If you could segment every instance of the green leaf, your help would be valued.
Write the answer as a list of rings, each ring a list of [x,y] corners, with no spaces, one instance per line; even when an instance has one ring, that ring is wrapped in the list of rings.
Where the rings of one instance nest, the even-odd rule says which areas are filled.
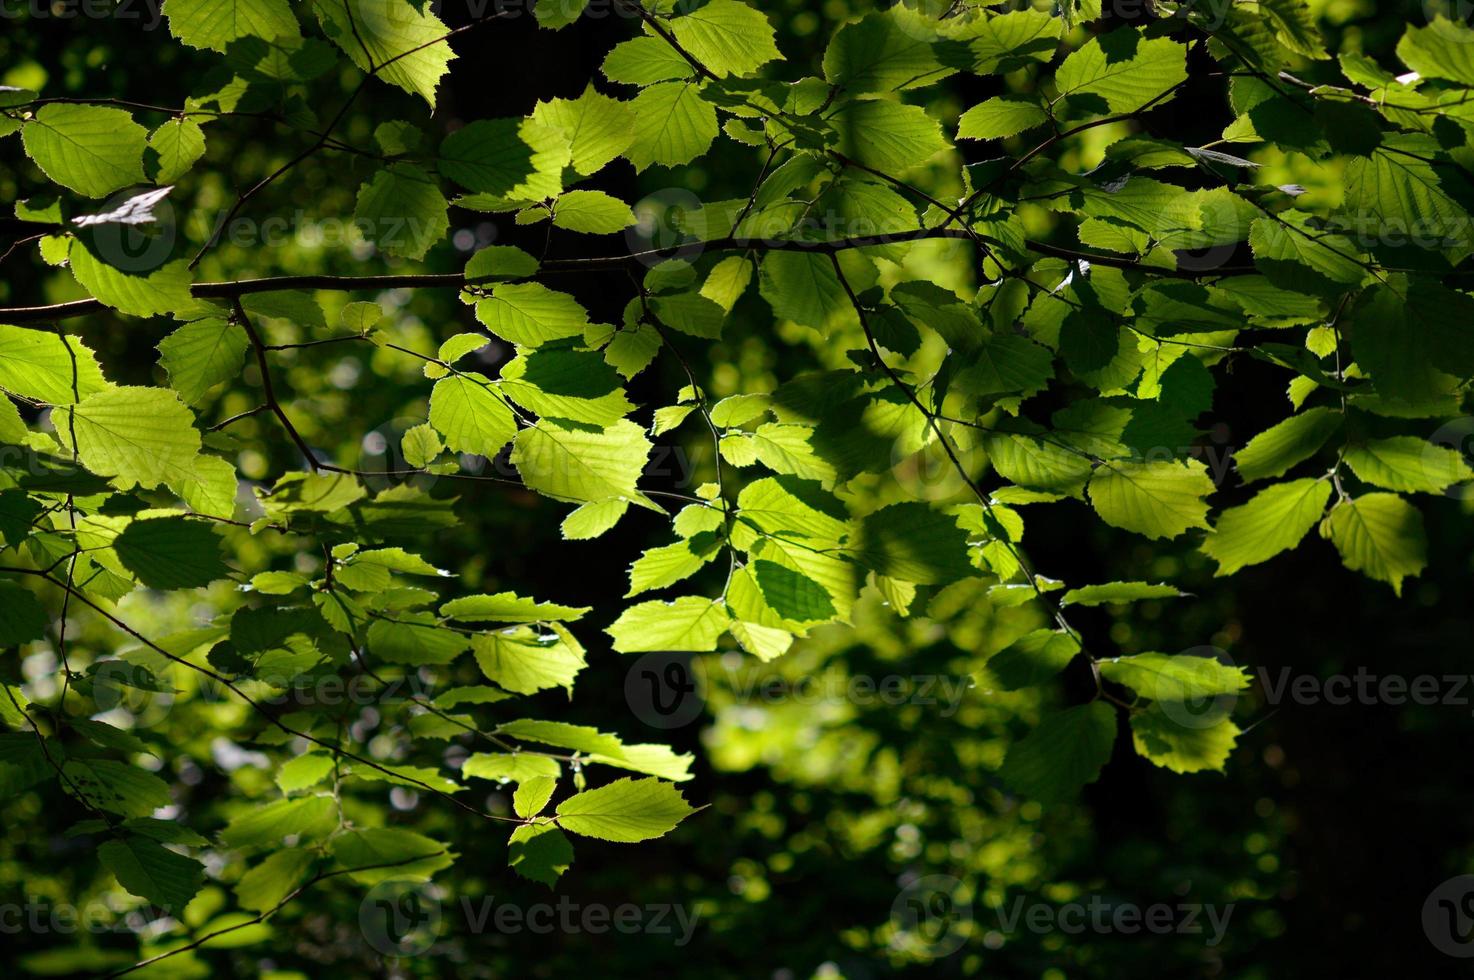
[[[902,5],[895,5],[886,10],[869,13],[861,20],[844,25],[831,38],[825,50],[823,63],[824,79],[850,93],[883,93],[931,84],[954,71],[942,65],[934,48],[935,31],[923,16]]]
[[[584,652],[577,644],[557,633],[546,634],[525,627],[479,635],[472,638],[472,645],[476,659],[486,677],[508,691],[524,694],[561,686],[571,694],[575,677],[586,665]]]
[[[443,239],[449,227],[448,205],[436,181],[420,168],[407,164],[396,164],[379,171],[360,188],[354,213],[357,225],[379,249],[389,255],[417,259],[423,258],[432,246]]]
[[[361,70],[368,71],[377,67],[377,77],[410,93],[422,96],[433,110],[437,85],[455,55],[445,37],[449,30],[434,14],[430,5],[417,5],[396,0],[318,0],[314,5],[325,34],[341,48]]]
[[[136,485],[151,489],[164,482],[175,488],[194,479],[195,461],[201,447],[200,434],[193,426],[194,418],[172,390],[123,386],[90,394],[74,407],[57,410],[57,431],[69,445],[75,432],[75,447],[85,467],[98,475],[112,477],[125,489]]]
[[[840,149],[847,156],[870,168],[894,175],[918,166],[949,146],[937,122],[921,107],[880,99],[853,101],[841,107],[831,118],[840,138]]]
[[[214,385],[239,377],[249,340],[243,328],[223,320],[211,318],[184,324],[159,343],[160,363],[169,374],[170,386],[174,388],[186,404],[197,405]]]
[[[716,649],[717,640],[730,624],[728,613],[720,601],[694,596],[685,596],[668,603],[656,600],[637,604],[626,609],[606,631],[612,639],[613,650],[622,653],[653,651],[707,651]]]
[[[1331,491],[1330,482],[1319,479],[1303,479],[1274,485],[1263,490],[1244,505],[1226,510],[1220,517],[1214,532],[1203,542],[1202,551],[1218,563],[1217,576],[1228,575],[1243,567],[1263,562],[1285,550],[1295,547],[1321,518]]]
[[[1097,606],[1114,603],[1126,603],[1135,601],[1178,597],[1185,594],[1173,586],[1136,581],[1123,581],[1082,587],[1069,590],[1061,597],[1061,605]]]
[[[514,829],[508,842],[508,865],[524,878],[544,884],[550,888],[554,887],[558,879],[572,864],[574,855],[571,843],[559,828],[551,824],[526,824]]]
[[[493,289],[492,297],[476,304],[476,318],[496,335],[521,347],[536,347],[554,340],[569,337],[581,337],[589,322],[586,310],[568,294],[552,290],[538,283],[497,284]]]
[[[129,817],[148,817],[158,808],[169,806],[172,802],[168,784],[152,773],[126,763],[103,759],[71,759],[63,764],[64,787],[88,806]]]
[[[1447,80],[1474,87],[1474,51],[1466,45],[1474,41],[1474,30],[1461,21],[1449,19],[1439,15],[1426,28],[1409,23],[1403,36],[1397,45],[1397,56],[1411,69],[1424,78]]]
[[[513,795],[513,810],[519,817],[530,819],[542,811],[550,800],[558,782],[554,777],[538,776],[522,781]]]
[[[554,99],[537,104],[531,118],[539,124],[560,131],[570,144],[571,166],[578,174],[589,175],[601,169],[622,154],[633,142],[636,114],[627,103],[598,93],[591,85],[576,99]]]
[[[98,846],[98,859],[124,889],[178,916],[202,886],[204,867],[199,861],[177,853],[146,837],[129,835],[119,840],[109,840]]]
[[[657,82],[691,77],[695,73],[693,68],[666,40],[653,36],[644,36],[621,42],[610,51],[603,64],[602,71],[611,82],[644,86]]]
[[[635,487],[652,447],[640,427],[625,419],[601,431],[567,428],[543,419],[537,426],[523,429],[517,435],[510,459],[529,488],[555,499],[579,503],[621,498],[656,511],[662,510]]]
[[[44,636],[51,619],[33,593],[11,582],[0,581],[0,647],[11,648],[40,639]],[[9,701],[1,695],[0,701]]]
[[[337,812],[335,800],[331,795],[315,795],[275,801],[247,809],[230,821],[218,835],[221,843],[230,848],[250,848],[276,844],[286,837],[297,836],[309,839],[324,836],[337,827]]]
[[[1019,95],[1006,95],[991,98],[969,109],[958,119],[958,139],[999,139],[1015,135],[1047,121],[1047,115],[1037,99]]]
[[[1069,801],[1086,784],[1094,781],[1110,756],[1116,729],[1115,712],[1107,702],[1098,701],[1046,715],[1033,731],[1010,747],[999,774],[1006,784],[1018,792],[1047,803]]]
[[[694,58],[717,76],[751,74],[767,62],[779,59],[781,55],[774,41],[774,31],[763,12],[737,0],[710,0],[706,4],[668,21],[668,27],[675,38]]]
[[[1089,494],[1096,511],[1107,523],[1154,538],[1175,538],[1191,528],[1210,528],[1207,519],[1208,504],[1203,498],[1215,488],[1203,464],[1195,460],[1184,461],[1130,462],[1114,462],[1100,466],[1090,479]]]
[[[435,872],[451,866],[456,856],[444,845],[424,835],[400,828],[371,828],[348,832],[333,838],[330,848],[335,859],[344,869],[361,869],[347,876],[359,884],[370,885],[392,880],[429,880]]]
[[[388,662],[417,665],[450,663],[471,647],[471,640],[461,633],[442,627],[434,617],[426,613],[401,613],[395,620],[375,619],[367,631],[367,645],[369,652]]]
[[[431,425],[424,424],[412,427],[405,432],[401,440],[401,451],[408,465],[415,468],[428,467],[445,449],[439,435]]]
[[[567,515],[561,525],[562,534],[565,540],[591,540],[600,536],[613,528],[628,510],[628,502],[624,500],[612,499],[582,505]]]
[[[1418,575],[1426,566],[1427,540],[1421,513],[1400,497],[1389,493],[1370,493],[1354,499],[1338,502],[1323,523],[1322,531],[1337,548],[1346,567],[1391,585],[1399,596],[1404,578]]]
[[[619,767],[675,781],[683,781],[691,778],[689,770],[693,758],[690,754],[676,755],[666,745],[652,744],[624,745],[619,738],[590,727],[557,722],[523,719],[500,726],[495,734],[562,747],[586,754],[589,761]]]
[[[269,854],[265,860],[242,875],[235,888],[238,904],[249,911],[264,912],[273,909],[306,881],[317,858],[312,851],[302,848],[292,848]]]
[[[1138,753],[1157,765],[1178,773],[1206,771],[1222,771],[1240,733],[1239,729],[1226,715],[1209,725],[1183,725],[1158,703],[1154,703],[1145,709],[1133,711],[1130,717],[1134,745]]]
[[[1142,33],[1131,28],[1121,28],[1111,33],[1093,38],[1067,57],[1054,75],[1059,96],[1068,98],[1077,109],[1094,114],[1134,112],[1149,104],[1160,105],[1166,100],[1163,95],[1187,79],[1185,46],[1165,38],[1147,40]]]
[[[629,568],[630,585],[626,598],[655,589],[666,588],[692,575],[714,558],[719,551],[719,546],[713,536],[707,535],[700,539],[686,539],[668,545],[647,549]]]
[[[284,794],[289,794],[303,790],[315,785],[327,777],[335,768],[334,758],[326,752],[314,751],[293,758],[282,764],[275,778],[275,782]]]
[[[983,686],[994,686],[1003,690],[1014,690],[1042,683],[1058,674],[1080,651],[1079,642],[1073,637],[1057,630],[1039,629],[1028,633],[988,659],[985,667],[986,679]]]
[[[1143,653],[1134,655],[1098,661],[1099,671],[1104,678],[1131,688],[1140,696],[1155,701],[1188,702],[1241,692],[1250,684],[1250,678],[1243,668],[1223,664],[1211,657],[1154,653]]]
[[[1453,484],[1474,479],[1474,472],[1457,449],[1430,443],[1417,436],[1401,436],[1384,439],[1377,439],[1349,446],[1343,458],[1356,476],[1366,482],[1394,491],[1439,493]]]
[[[1348,238],[1310,225],[1310,215],[1289,210],[1272,218],[1257,219],[1251,226],[1249,240],[1256,267],[1276,286],[1294,292],[1311,292],[1319,295],[1334,296],[1359,283],[1366,274],[1360,252]]]
[[[51,180],[86,197],[100,198],[124,187],[144,182],[143,160],[148,134],[126,111],[117,108],[71,104],[49,104],[41,107],[21,131],[25,151]]]
[[[181,589],[202,587],[229,574],[230,570],[222,560],[220,539],[212,527],[201,521],[182,518],[163,517],[135,520],[112,542],[119,559],[146,586],[157,589]]]
[[[193,47],[225,52],[230,41],[249,36],[270,40],[283,36],[300,36],[300,28],[287,0],[167,0],[164,11],[169,20],[170,33],[184,43]]]
[[[1331,408],[1317,407],[1293,416],[1258,434],[1235,454],[1236,469],[1246,483],[1280,475],[1314,455],[1342,424],[1343,416]]]
[[[562,189],[561,171],[571,160],[570,142],[563,130],[541,125],[529,119],[502,118],[476,120],[447,136],[440,146],[439,172],[472,191],[513,200],[541,200],[557,196]]]
[[[1395,402],[1416,404],[1426,400],[1432,392],[1446,390],[1442,382],[1450,373],[1464,379],[1474,374],[1474,297],[1445,288],[1433,282],[1411,282],[1394,279],[1393,284],[1372,286],[1362,294],[1352,312],[1352,346],[1358,365],[1370,373],[1380,395]]]
[[[429,417],[431,425],[443,435],[447,446],[453,451],[473,453],[490,458],[495,457],[517,433],[515,418],[505,399],[489,379],[479,373],[467,372],[446,377],[437,382],[431,394]]]
[[[93,352],[78,338],[55,332],[0,325],[0,387],[25,397],[54,405],[69,405],[108,387]]]
[[[660,82],[642,90],[630,104],[636,115],[633,140],[624,154],[640,172],[654,164],[673,166],[689,163],[708,149],[718,132],[715,108],[701,97],[696,84],[687,82]]]
[[[510,592],[503,592],[492,595],[470,595],[453,599],[440,607],[441,615],[465,622],[531,623],[540,622],[575,621],[590,611],[592,607],[574,607],[542,602],[522,597]]]
[[[945,584],[977,573],[967,553],[967,537],[954,518],[920,503],[902,503],[887,506],[866,516],[861,522],[851,549],[855,559],[882,575],[919,584]]]
[[[547,756],[521,752],[517,753],[478,753],[467,758],[462,768],[463,774],[468,777],[519,782],[540,776],[556,777],[561,773],[558,761]]]
[[[674,829],[686,816],[696,812],[673,785],[654,778],[637,779],[626,778],[596,789],[585,791],[565,800],[556,807],[557,822],[563,829],[582,835],[615,842],[637,842],[662,836]]]
[[[589,234],[613,234],[635,223],[635,217],[630,207],[621,200],[599,191],[576,190],[565,192],[554,204],[553,224],[558,227]]]
[[[143,317],[171,314],[189,308],[194,302],[190,289],[191,275],[186,260],[179,259],[136,274],[114,266],[80,240],[73,243],[68,254],[72,274],[80,285],[104,304],[126,314]]]
[[[180,117],[161,124],[149,137],[145,163],[151,179],[158,184],[173,184],[185,175],[203,155],[206,147],[204,131],[195,121],[186,117]]]

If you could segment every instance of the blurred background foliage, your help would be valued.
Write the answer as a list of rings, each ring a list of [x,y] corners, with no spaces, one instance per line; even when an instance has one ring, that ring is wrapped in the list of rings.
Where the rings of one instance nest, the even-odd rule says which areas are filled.
[[[630,660],[596,648],[571,704],[556,690],[537,695],[541,714],[699,752],[687,798],[710,806],[668,838],[632,849],[588,841],[556,893],[580,905],[675,903],[700,917],[689,946],[670,935],[471,931],[459,911],[460,898],[525,905],[557,899],[506,870],[505,840],[404,789],[357,797],[355,821],[412,823],[461,855],[441,877],[446,919],[434,953],[387,963],[366,944],[356,925],[362,888],[322,887],[220,949],[173,960],[148,975],[569,977],[581,973],[608,976],[874,977],[900,975],[1016,977],[1258,977],[1444,975],[1452,965],[1423,938],[1419,914],[1428,891],[1451,874],[1474,871],[1474,813],[1468,805],[1469,705],[1275,705],[1259,682],[1234,707],[1244,733],[1224,775],[1177,776],[1140,760],[1121,737],[1111,764],[1078,804],[1041,806],[1006,793],[991,772],[1044,708],[1081,701],[1092,687],[1085,667],[1052,690],[907,698],[899,705],[824,695],[891,676],[959,683],[1035,622],[1030,611],[989,606],[974,580],[940,592],[907,620],[868,594],[849,629],[823,628],[772,665],[718,652],[693,665],[703,710],[679,728],[638,707]],[[1217,646],[1270,682],[1290,673],[1468,674],[1474,553],[1468,500],[1428,504],[1430,569],[1397,600],[1386,586],[1345,571],[1330,546],[1315,543],[1216,585],[1203,555],[1111,529],[1071,502],[1030,523],[1025,546],[1041,573],[1073,582],[1170,578],[1197,597],[1078,611],[1087,639],[1122,653]],[[471,250],[496,241],[542,250],[546,228],[453,208],[451,236],[420,264],[388,258],[343,229],[372,161],[325,151],[254,199],[197,278],[460,269]],[[500,586],[608,612],[618,607],[628,557],[664,539],[660,522],[633,518],[596,543],[561,542],[558,506],[511,485],[437,485],[436,496],[460,495],[459,521],[426,556],[491,592]],[[553,34],[523,15],[461,38],[435,113],[391,86],[368,86],[337,130],[348,145],[368,145],[382,119],[412,118],[436,134],[472,118],[525,115],[539,99],[576,97],[632,22],[605,13]],[[85,814],[54,787],[9,801],[0,812],[0,902],[108,902],[119,926],[99,934],[25,930],[0,935],[0,960],[28,974],[83,975],[133,962],[143,918],[67,827]],[[218,59],[168,41],[155,11],[133,0],[130,17],[41,16],[12,3],[0,37],[0,84],[174,106],[207,86]],[[419,363],[361,345],[329,345],[281,354],[303,435],[335,458],[371,470],[427,410]],[[194,678],[174,671],[179,701],[138,706],[179,753],[170,774],[197,810],[228,818],[226,783],[253,792],[271,781],[262,756],[219,733],[249,727],[245,708],[229,700],[187,697]],[[764,390],[814,367],[842,365],[844,347],[807,330],[776,330],[768,307],[750,290],[718,343],[687,349],[711,395]],[[199,245],[238,189],[270,173],[312,138],[264,120],[236,117],[207,123],[207,157],[171,196],[183,236]],[[1130,935],[1006,929],[1000,918],[1018,899],[1058,907],[1098,896],[1112,903],[1233,906],[1225,934]],[[709,156],[675,172],[613,166],[593,185],[633,202],[677,188],[711,201],[747,196],[765,154],[725,140]],[[789,0],[760,4],[777,28],[785,78],[814,73],[833,29],[871,8],[865,0]],[[1244,361],[1219,385],[1211,440],[1219,458],[1284,414],[1279,375]],[[1332,50],[1363,52],[1386,63],[1405,24],[1425,16],[1418,4],[1334,0],[1314,4]],[[386,334],[422,350],[473,324],[471,311],[446,290],[360,296],[321,293],[325,306],[373,297],[389,310]],[[158,383],[158,324],[99,314],[84,321],[83,334],[117,382]],[[1153,125],[1190,144],[1212,142],[1228,119],[1221,80],[1208,79],[1153,115]],[[711,445],[693,425],[666,439],[675,451],[654,459],[652,489],[690,487],[713,478]],[[83,294],[29,251],[6,260],[0,302],[54,303]],[[136,595],[125,602],[124,617],[160,636],[196,625],[200,597]],[[362,77],[348,69],[266,109],[317,126]],[[1030,83],[1021,73],[1001,79],[960,79],[932,89],[931,112],[947,121],[981,98]],[[920,923],[904,914],[905,888],[936,874],[956,880],[955,905]],[[935,242],[912,252],[911,269],[945,285],[965,286],[969,272],[954,250]],[[899,490],[944,496],[958,491],[925,456],[898,464]],[[626,294],[588,277],[564,285],[599,319],[616,322]],[[685,381],[676,362],[664,359],[631,390],[636,402],[660,405]],[[1317,198],[1337,191],[1300,160],[1265,153],[1276,182],[1305,183]],[[18,668],[40,698],[55,696],[56,655],[38,645]],[[1085,133],[1062,162],[1069,170],[1090,167],[1128,124]],[[92,618],[74,640],[76,663],[118,649],[119,635]],[[16,201],[43,184],[24,163],[0,169],[0,201]],[[553,233],[550,256],[624,249],[624,242]],[[257,378],[248,364],[241,386],[215,406],[220,418],[255,407]],[[242,443],[288,450],[263,414],[235,426]],[[229,902],[221,882],[190,907],[196,929]],[[452,27],[476,18],[468,0],[448,0],[437,12]],[[242,475],[264,477],[283,465],[245,448]],[[304,341],[286,321],[270,321],[273,343]],[[231,547],[270,549],[274,540],[240,533]],[[377,712],[364,707],[347,720],[373,732]],[[508,354],[496,341],[479,355],[496,364]],[[486,806],[508,813],[508,794],[492,792]],[[208,598],[230,605],[229,582]]]

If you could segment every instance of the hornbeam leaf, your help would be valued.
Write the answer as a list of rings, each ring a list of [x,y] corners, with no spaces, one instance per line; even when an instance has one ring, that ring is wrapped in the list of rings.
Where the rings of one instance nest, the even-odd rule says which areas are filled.
[[[434,14],[429,4],[419,5],[398,0],[320,0],[314,5],[325,33],[364,71],[376,70],[377,77],[410,93],[420,95],[434,109],[437,84],[455,55],[446,39],[448,29]]]
[[[114,541],[113,547],[122,563],[146,586],[157,589],[178,589],[202,587],[230,573],[220,554],[220,539],[211,526],[200,520],[164,517],[132,521]]]
[[[694,596],[685,596],[668,603],[656,600],[637,604],[626,609],[606,631],[613,640],[612,646],[615,651],[623,653],[654,651],[708,651],[716,649],[717,640],[730,624],[730,617],[721,601]]]
[[[79,338],[55,332],[0,325],[0,388],[28,398],[54,405],[70,405],[109,386],[93,353]]]
[[[615,842],[637,842],[662,836],[674,829],[686,817],[696,812],[673,785],[655,778],[636,779],[626,778],[596,789],[585,791],[563,801],[556,809],[556,821],[563,829],[582,835]]]
[[[767,62],[779,59],[781,55],[774,41],[774,31],[763,12],[738,0],[711,0],[706,4],[668,21],[670,32],[694,58],[718,76],[750,74]]]
[[[170,33],[189,46],[224,52],[231,41],[248,36],[271,40],[284,36],[300,36],[300,28],[287,0],[166,0],[163,11],[168,18]]]
[[[531,694],[544,689],[562,686],[571,694],[575,677],[586,665],[584,651],[558,634],[540,634],[526,627],[478,635],[471,640],[476,660],[486,677],[508,691],[520,694]]]
[[[184,324],[159,343],[160,363],[169,374],[170,384],[187,404],[198,404],[212,386],[239,376],[249,341],[243,327],[223,320],[210,318]]]
[[[1217,576],[1228,575],[1242,567],[1260,563],[1296,545],[1321,518],[1332,489],[1328,480],[1309,478],[1273,485],[1263,490],[1244,505],[1226,510],[1220,517],[1214,532],[1205,539],[1201,550],[1218,563]]]
[[[515,417],[505,398],[485,376],[474,372],[465,372],[443,378],[436,383],[431,395],[429,417],[430,423],[444,437],[446,444],[452,451],[473,453],[490,458],[495,457],[517,433]]]
[[[1474,472],[1457,449],[1430,443],[1416,436],[1401,436],[1372,440],[1349,447],[1344,455],[1345,462],[1360,479],[1377,486],[1396,491],[1438,493],[1455,483],[1474,479]]]
[[[1082,587],[1069,590],[1061,597],[1061,605],[1097,606],[1110,603],[1122,603],[1153,599],[1180,597],[1184,594],[1174,586],[1135,581],[1123,581]]]
[[[69,253],[70,269],[77,282],[93,296],[106,305],[126,314],[145,317],[177,313],[191,308],[194,302],[190,289],[191,276],[186,259],[180,259],[142,270],[140,275],[112,265],[79,240],[72,243]]]
[[[204,867],[198,860],[177,853],[146,837],[129,835],[119,840],[109,840],[98,846],[98,859],[126,890],[178,916],[202,886]]]
[[[288,836],[312,838],[326,835],[337,826],[336,803],[331,795],[315,795],[281,800],[264,805],[254,806],[230,821],[218,836],[223,845],[232,848],[247,848],[276,844]]]
[[[921,503],[901,503],[888,506],[869,514],[862,520],[852,547],[854,559],[882,575],[919,584],[944,584],[977,573],[967,554],[967,536],[954,518]]]
[[[662,509],[637,489],[636,484],[643,471],[651,446],[642,429],[632,421],[622,420],[601,431],[565,427],[545,419],[537,425],[521,430],[515,439],[511,460],[525,484],[533,490],[555,499],[578,503],[620,498],[662,513]]]
[[[1221,771],[1241,731],[1226,715],[1209,725],[1183,725],[1157,702],[1144,709],[1133,711],[1130,718],[1134,745],[1139,754],[1157,765],[1178,773],[1188,773],[1208,770]]]
[[[1096,468],[1089,485],[1090,499],[1097,512],[1107,523],[1154,538],[1174,538],[1192,528],[1208,528],[1206,495],[1213,491],[1214,485],[1203,464],[1195,460],[1180,461],[1114,462]]]
[[[1417,575],[1426,567],[1427,538],[1421,513],[1396,494],[1372,493],[1338,503],[1322,524],[1322,533],[1329,537],[1340,553],[1344,564],[1349,568],[1390,584],[1399,596],[1404,578]]]
[[[1171,702],[1190,702],[1239,692],[1249,685],[1251,679],[1243,668],[1224,664],[1210,657],[1153,653],[1142,653],[1098,662],[1101,676],[1131,688],[1139,695],[1154,701]]]
[[[561,171],[571,160],[570,142],[564,131],[541,125],[528,119],[502,118],[477,120],[446,137],[440,146],[439,172],[472,191],[514,200],[541,200],[557,196],[562,189]]]
[[[991,98],[967,110],[958,120],[958,139],[998,139],[1015,135],[1047,121],[1047,115],[1037,99],[1019,95],[1007,95]]]
[[[275,907],[306,880],[317,858],[314,852],[305,848],[292,848],[269,854],[265,860],[242,875],[234,888],[237,899],[242,908],[252,911],[265,912]]]
[[[633,141],[636,115],[628,103],[600,94],[591,85],[576,99],[556,99],[538,103],[532,114],[532,119],[539,124],[561,131],[570,144],[571,165],[579,174],[590,175],[603,168],[626,150]]]
[[[1093,38],[1066,58],[1055,74],[1055,82],[1060,96],[1066,97],[1078,108],[1096,114],[1134,112],[1149,104],[1160,105],[1168,92],[1187,78],[1185,46],[1165,38],[1148,39],[1134,28],[1121,28],[1111,33]]]
[[[418,167],[401,163],[382,169],[360,188],[354,212],[357,225],[380,250],[390,255],[417,259],[422,258],[430,248],[444,237],[449,227],[448,205],[436,181]]]
[[[998,775],[1010,786],[1021,793],[1047,803],[1066,801],[1074,797],[1084,785],[1094,781],[1110,755],[1116,732],[1115,712],[1105,700],[1098,701],[1046,715],[1034,730],[1010,747]]]
[[[1014,690],[1041,683],[1058,674],[1080,651],[1079,643],[1074,637],[1056,630],[1041,629],[1032,631],[988,659],[985,667],[987,682],[1003,690]]]
[[[550,824],[524,824],[514,829],[508,841],[508,865],[522,877],[544,884],[550,888],[554,887],[558,879],[572,864],[574,855],[571,843],[559,828]]]
[[[1279,476],[1317,452],[1326,441],[1342,424],[1343,415],[1329,408],[1317,407],[1293,416],[1258,434],[1234,455],[1237,470],[1246,483],[1269,477]]]
[[[624,154],[640,172],[654,164],[673,166],[688,163],[706,151],[719,132],[714,106],[700,97],[697,84],[687,82],[660,82],[642,90],[630,104],[636,115],[633,141]]]
[[[74,406],[57,410],[56,429],[66,445],[74,446],[83,464],[95,474],[115,478],[124,489],[137,485],[150,489],[164,482],[177,489],[195,478],[196,458],[202,445],[199,432],[193,426],[194,418],[175,393],[164,389],[122,386],[93,393]]]
[[[932,84],[956,70],[943,65],[935,49],[936,33],[924,16],[902,5],[896,5],[885,10],[869,13],[861,20],[844,25],[831,38],[825,50],[823,64],[825,79],[849,93],[888,92]]]
[[[510,592],[504,592],[491,595],[470,595],[457,598],[441,605],[440,615],[465,622],[492,622],[518,624],[523,623],[575,621],[590,611],[592,607],[574,607],[542,602],[522,597]]]
[[[635,216],[629,206],[617,198],[599,191],[576,190],[565,192],[554,203],[553,225],[574,231],[593,234],[613,234],[635,223]]]
[[[937,122],[921,107],[880,99],[868,99],[850,102],[838,110],[831,119],[840,136],[840,147],[845,155],[873,169],[894,175],[920,165],[949,146]]]
[[[91,807],[128,817],[148,817],[158,808],[170,805],[169,785],[152,773],[126,763],[105,759],[72,759],[63,764],[63,787]]]
[[[144,182],[143,159],[148,133],[128,112],[118,108],[71,104],[49,104],[41,107],[21,131],[25,151],[47,176],[57,183],[86,197],[100,198],[129,185]]]

